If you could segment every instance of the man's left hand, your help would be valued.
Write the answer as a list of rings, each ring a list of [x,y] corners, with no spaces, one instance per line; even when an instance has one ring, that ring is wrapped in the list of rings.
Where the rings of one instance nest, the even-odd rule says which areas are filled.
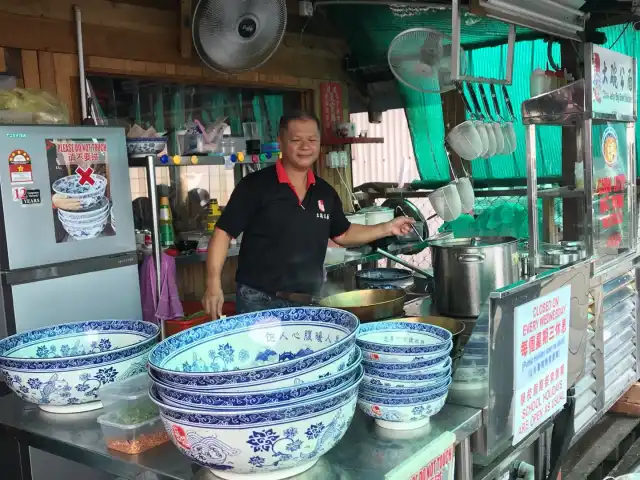
[[[412,231],[412,227],[415,223],[415,219],[408,217],[396,217],[395,219],[387,223],[388,229],[388,236],[400,236],[408,234]]]

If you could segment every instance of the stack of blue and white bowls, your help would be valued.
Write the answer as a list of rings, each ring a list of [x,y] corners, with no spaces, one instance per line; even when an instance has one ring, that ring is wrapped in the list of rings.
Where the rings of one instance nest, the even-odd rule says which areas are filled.
[[[273,479],[286,478],[307,470],[340,440],[349,426],[355,410],[359,384],[363,378],[362,355],[355,343],[359,319],[349,312],[328,308],[301,307],[271,310],[236,316],[198,326],[168,338],[150,352],[149,372],[153,382],[149,395],[159,407],[162,420],[172,440],[181,452],[196,462],[211,469],[216,476],[223,478],[255,478],[260,475]]]
[[[447,330],[435,325],[397,321],[387,321],[362,325],[357,336],[357,344],[363,352],[363,363],[365,372],[358,398],[358,405],[360,409],[373,418],[380,427],[396,430],[409,430],[421,427],[429,423],[429,418],[439,412],[445,404],[451,380],[451,366],[452,334]]]

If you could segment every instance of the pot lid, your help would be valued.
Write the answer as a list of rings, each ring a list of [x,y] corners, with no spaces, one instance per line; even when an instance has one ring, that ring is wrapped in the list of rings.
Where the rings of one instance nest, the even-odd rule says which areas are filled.
[[[457,238],[449,238],[430,242],[431,246],[448,248],[446,247],[475,248],[482,248],[515,244],[517,243],[517,239],[513,237],[508,237],[479,237]]]

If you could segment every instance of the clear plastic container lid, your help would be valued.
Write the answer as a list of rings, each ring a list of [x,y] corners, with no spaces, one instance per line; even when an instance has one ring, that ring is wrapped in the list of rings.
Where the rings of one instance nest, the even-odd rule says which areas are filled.
[[[146,426],[151,426],[155,423],[160,419],[159,415],[142,421],[138,423],[123,423],[119,416],[116,412],[111,412],[99,416],[97,419],[97,422],[102,425],[123,430],[130,430],[139,429]]]
[[[151,380],[146,372],[125,380],[113,383],[103,387],[99,391],[99,395],[102,402],[111,402],[119,400],[123,400],[134,401],[142,398],[147,397],[149,389],[151,384]]]

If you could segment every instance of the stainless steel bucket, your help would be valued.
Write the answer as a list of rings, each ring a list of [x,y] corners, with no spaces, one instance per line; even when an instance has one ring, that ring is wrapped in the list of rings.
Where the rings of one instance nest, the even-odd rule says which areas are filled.
[[[510,285],[519,279],[518,241],[511,237],[474,237],[438,240],[431,242],[435,286],[434,299],[437,310],[442,315],[461,317],[477,317],[492,291]]]

